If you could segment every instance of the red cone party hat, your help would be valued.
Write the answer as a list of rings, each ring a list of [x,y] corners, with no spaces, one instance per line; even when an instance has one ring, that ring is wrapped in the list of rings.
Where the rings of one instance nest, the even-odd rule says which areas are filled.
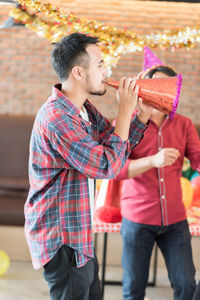
[[[165,78],[138,79],[136,82],[139,88],[138,96],[142,98],[143,102],[168,115],[172,119],[176,111],[178,104],[182,82],[182,77],[180,73],[178,76]],[[118,89],[119,85],[119,81],[107,81],[106,83],[110,86]]]

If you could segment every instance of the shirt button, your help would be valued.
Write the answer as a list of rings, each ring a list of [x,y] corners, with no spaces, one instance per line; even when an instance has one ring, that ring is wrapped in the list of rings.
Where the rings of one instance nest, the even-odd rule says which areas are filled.
[[[160,181],[163,182],[163,178],[161,178]]]
[[[161,135],[161,132],[157,133],[160,135]]]
[[[161,148],[160,146],[158,149],[159,151],[163,149]]]
[[[166,198],[164,197],[166,196],[162,195],[162,199]]]

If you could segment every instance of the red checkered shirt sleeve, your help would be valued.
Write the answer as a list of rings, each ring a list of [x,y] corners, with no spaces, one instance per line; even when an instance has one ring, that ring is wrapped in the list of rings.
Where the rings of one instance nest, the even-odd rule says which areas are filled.
[[[119,136],[110,132],[114,129],[111,127],[106,128],[100,132],[100,137],[101,141],[103,136],[103,145],[93,138],[96,134],[94,131],[90,122],[85,121],[79,117],[71,117],[64,115],[57,115],[54,120],[54,122],[49,122],[48,127],[47,134],[52,142],[52,146],[64,159],[70,166],[90,178],[113,178],[120,170],[131,150],[127,149],[128,141],[123,142]],[[145,126],[135,118],[132,124],[131,132],[134,134],[129,138],[135,146],[140,140]]]

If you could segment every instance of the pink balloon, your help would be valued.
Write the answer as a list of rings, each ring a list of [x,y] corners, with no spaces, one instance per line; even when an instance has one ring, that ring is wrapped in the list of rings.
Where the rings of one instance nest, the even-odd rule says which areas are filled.
[[[193,193],[192,206],[200,206],[200,176],[195,177],[193,180],[192,178],[191,185],[193,189]]]

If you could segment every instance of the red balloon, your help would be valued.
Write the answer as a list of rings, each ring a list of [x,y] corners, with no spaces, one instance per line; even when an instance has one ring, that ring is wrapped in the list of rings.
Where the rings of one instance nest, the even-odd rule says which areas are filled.
[[[120,209],[116,207],[108,205],[104,205],[96,210],[97,217],[102,221],[108,223],[114,223],[121,222],[122,218]]]
[[[200,207],[200,176],[195,177],[191,182],[191,185],[193,189],[193,197],[191,205],[194,206]]]

